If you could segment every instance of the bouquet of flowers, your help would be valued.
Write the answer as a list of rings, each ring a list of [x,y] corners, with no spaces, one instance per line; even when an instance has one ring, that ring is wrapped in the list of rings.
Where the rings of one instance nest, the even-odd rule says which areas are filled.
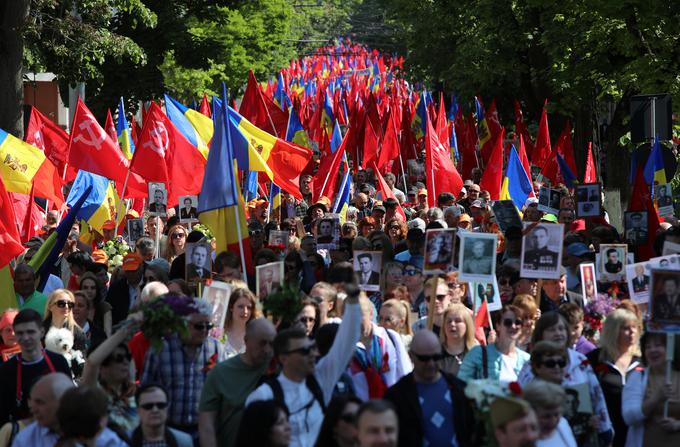
[[[109,259],[109,269],[112,271],[116,267],[122,265],[122,261],[124,256],[130,252],[130,248],[126,241],[120,236],[118,236],[111,240],[106,242],[102,248],[104,252],[105,252]]]
[[[584,310],[584,324],[583,335],[593,343],[597,343],[604,318],[611,312],[613,311],[620,302],[619,300],[605,293],[600,293],[586,304]]]
[[[501,383],[495,380],[483,379],[469,381],[465,389],[465,395],[474,402],[475,406],[476,419],[478,423],[476,440],[479,445],[495,446],[496,442],[493,433],[493,426],[491,421],[490,410],[491,404],[496,398],[501,396],[508,397],[520,397],[522,392],[521,385],[517,382],[512,382],[507,384]]]
[[[300,292],[298,284],[283,283],[280,288],[274,292],[269,294],[262,304],[263,311],[269,316],[271,316],[274,322],[280,322],[284,327],[293,323],[302,309],[302,301],[300,297]]]
[[[206,239],[210,244],[215,239],[214,236],[209,228],[202,224],[198,223],[192,225],[191,229],[202,233]]]
[[[188,332],[187,316],[197,311],[193,298],[189,297],[174,295],[165,295],[149,302],[142,303],[139,309],[143,313],[144,317],[143,323],[141,328],[144,335],[150,342],[153,349],[157,352],[162,349],[164,340],[167,336],[175,334],[180,336],[185,336]]]

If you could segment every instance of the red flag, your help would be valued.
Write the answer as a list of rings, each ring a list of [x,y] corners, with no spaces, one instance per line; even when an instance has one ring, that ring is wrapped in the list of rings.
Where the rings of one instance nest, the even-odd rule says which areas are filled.
[[[530,166],[526,151],[525,144],[525,140],[524,138],[520,133],[519,138],[519,152],[518,154],[521,162],[526,172],[529,179],[532,179]]]
[[[348,134],[354,130],[350,127],[344,137],[340,145],[333,155],[329,153],[321,157],[318,171],[313,182],[313,201],[316,202],[320,197],[325,196],[332,202],[334,201],[336,185],[341,162],[342,161],[348,139]]]
[[[21,238],[21,242],[24,243],[37,234],[38,234],[44,222],[44,217],[41,209],[35,202],[32,195],[8,192],[8,195],[12,201],[15,215],[17,219],[18,230]]]
[[[395,196],[392,190],[386,182],[380,172],[375,163],[373,166],[377,181],[376,184],[376,192],[380,192],[383,203],[388,198],[396,199],[397,203],[397,208],[396,210],[397,214],[401,216],[402,221],[406,222],[406,216],[401,206]]]
[[[649,237],[646,245],[641,245],[637,247],[636,260],[638,262],[646,261],[655,256],[654,245],[654,238],[660,225],[660,220],[649,190],[645,180],[642,166],[637,171],[634,185],[628,207],[628,211],[647,211],[648,223],[647,230]]]
[[[69,136],[63,129],[44,115],[36,107],[31,107],[31,113],[25,136],[25,141],[30,144],[42,150],[48,158],[58,170],[61,176],[63,171],[68,159],[68,152]]]
[[[113,120],[110,109],[107,109],[107,114],[104,128],[108,136],[119,146],[118,144],[116,128],[114,123]]]
[[[426,172],[428,196],[428,207],[434,207],[436,202],[436,195],[445,192],[449,192],[457,197],[463,187],[463,181],[450,157],[450,153],[438,140],[436,133],[428,116],[427,123],[425,141],[426,145]]]
[[[130,121],[131,130],[131,134],[133,142],[135,145],[135,147],[137,147],[139,140],[140,135],[141,133],[141,129],[137,123],[137,119],[133,116],[131,122]]]
[[[533,154],[535,146],[533,143],[527,127],[524,121],[521,106],[518,100],[514,101],[515,118],[516,132],[523,138],[527,153],[534,155]]]
[[[416,147],[416,140],[410,125],[412,118],[409,107],[406,103],[402,109],[401,130],[401,135],[400,148],[403,162],[404,161],[417,158]]]
[[[212,118],[212,114],[209,102],[207,97],[208,96],[204,94],[199,110],[200,113],[210,118]]]
[[[535,148],[531,156],[531,163],[535,166],[543,167],[546,161],[549,157],[552,151],[551,147],[547,116],[547,111],[544,104],[544,106],[539,124],[537,139]]]
[[[14,258],[22,253],[25,250],[21,243],[21,238],[17,226],[17,222],[12,201],[7,192],[4,183],[0,177],[0,247],[3,247],[0,251],[0,268],[6,266]]]
[[[150,182],[162,182],[167,184],[169,178],[167,162],[168,155],[168,151],[171,145],[170,136],[168,125],[171,124],[158,105],[153,101],[147,115],[140,136],[139,143],[136,147],[131,163],[130,167],[133,172],[137,173]]]
[[[388,163],[398,157],[400,148],[397,136],[396,114],[394,109],[390,114],[388,121],[387,126],[376,166],[380,170],[384,170]]]
[[[31,189],[31,193],[29,196],[24,216],[23,223],[20,234],[21,238],[21,242],[24,243],[28,241],[37,234],[37,230],[33,224],[33,213],[35,193],[35,189],[33,186]]]
[[[479,164],[476,150],[477,136],[477,132],[474,119],[472,113],[469,113],[462,125],[463,132],[461,132],[462,138],[459,139],[459,147],[462,160],[461,166],[463,178],[472,179],[472,170],[480,165]]]
[[[574,155],[574,150],[571,137],[571,133],[572,129],[571,124],[569,120],[566,121],[565,127],[558,141],[558,152],[562,157],[565,161],[574,175],[577,175],[577,170]]]
[[[592,146],[592,142],[588,142],[588,151],[585,170],[584,174],[583,183],[593,183],[597,182],[597,178],[596,169],[593,157]]]
[[[116,142],[104,131],[79,97],[77,104],[72,127],[71,138],[69,144],[69,164],[74,167],[118,181],[124,181],[130,164],[118,147]]]
[[[441,144],[445,147],[450,150],[449,140],[450,136],[448,129],[447,122],[445,106],[444,100],[443,93],[440,93],[439,110],[437,114],[436,127],[437,136]]]
[[[488,312],[488,308],[486,299],[484,299],[481,304],[475,316],[475,328],[487,327],[489,324]]]
[[[491,200],[499,200],[502,184],[503,177],[502,175],[504,130],[501,129],[501,132],[496,135],[494,142],[494,147],[485,170],[479,184],[481,190],[485,190],[489,191]]]
[[[288,114],[282,110],[268,97],[263,94],[252,70],[249,70],[247,86],[239,109],[239,113],[256,126],[275,136],[285,139],[285,134],[287,130]]]
[[[366,113],[364,123],[363,155],[362,164],[362,168],[365,169],[371,165],[377,159],[379,142],[376,131],[373,127],[368,115]]]

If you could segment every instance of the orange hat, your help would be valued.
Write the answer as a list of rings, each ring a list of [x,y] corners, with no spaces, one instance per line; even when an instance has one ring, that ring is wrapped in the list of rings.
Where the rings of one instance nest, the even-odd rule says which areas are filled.
[[[2,330],[7,327],[12,325],[14,320],[14,319],[18,313],[19,312],[15,309],[7,309],[0,317],[0,330]]]
[[[418,190],[417,195],[423,195],[427,196],[428,195],[427,190],[428,189],[422,188]]]
[[[100,250],[94,250],[92,253],[92,257],[95,263],[99,263],[106,264],[108,261],[108,257],[104,250],[98,249]]]
[[[134,271],[139,268],[143,261],[142,257],[136,252],[131,252],[124,256],[122,264],[122,269],[125,271]]]
[[[131,218],[138,218],[140,217],[138,212],[136,210],[132,209],[130,210],[128,210],[125,216]]]
[[[112,230],[116,228],[116,225],[114,221],[112,220],[108,220],[106,221],[105,221],[102,227],[105,230]]]

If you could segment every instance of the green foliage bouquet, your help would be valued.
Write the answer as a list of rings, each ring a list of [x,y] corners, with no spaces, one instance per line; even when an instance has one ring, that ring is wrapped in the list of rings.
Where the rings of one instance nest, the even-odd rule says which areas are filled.
[[[284,283],[277,290],[267,296],[263,301],[262,306],[265,313],[269,316],[271,316],[273,321],[279,323],[284,327],[293,323],[303,308],[300,296],[300,291],[299,284]]]
[[[144,335],[150,342],[153,349],[157,352],[162,349],[164,339],[168,336],[175,334],[181,337],[188,335],[188,328],[187,317],[197,311],[193,298],[189,297],[168,294],[151,301],[141,304],[139,309],[144,315],[143,323],[141,328]]]

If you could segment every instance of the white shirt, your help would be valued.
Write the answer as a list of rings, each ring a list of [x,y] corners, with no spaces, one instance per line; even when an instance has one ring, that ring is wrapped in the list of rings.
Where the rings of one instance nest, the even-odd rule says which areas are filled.
[[[354,352],[354,347],[360,337],[362,314],[360,304],[346,304],[344,316],[330,351],[317,363],[314,374],[324,395],[326,405],[330,401],[334,387],[348,364]],[[290,380],[283,374],[279,374],[278,379],[282,388],[286,405],[290,412],[289,422],[291,427],[291,440],[290,447],[310,447],[314,446],[324,418],[322,409],[304,382],[294,382]],[[270,385],[264,383],[257,388],[247,397],[246,406],[255,401],[274,399]]]
[[[499,381],[507,383],[512,382],[517,380],[517,375],[515,372],[515,367],[517,363],[517,357],[512,357],[508,355],[501,354],[501,368],[499,376]]]
[[[557,427],[548,438],[539,440],[535,443],[536,447],[577,447],[576,441],[573,435],[572,430],[567,421],[564,417],[561,417]]]
[[[16,435],[11,447],[53,447],[59,439],[59,435],[48,428],[41,426],[36,421],[27,426]],[[98,435],[96,443],[96,447],[121,447],[128,446],[111,430],[106,428]]]

